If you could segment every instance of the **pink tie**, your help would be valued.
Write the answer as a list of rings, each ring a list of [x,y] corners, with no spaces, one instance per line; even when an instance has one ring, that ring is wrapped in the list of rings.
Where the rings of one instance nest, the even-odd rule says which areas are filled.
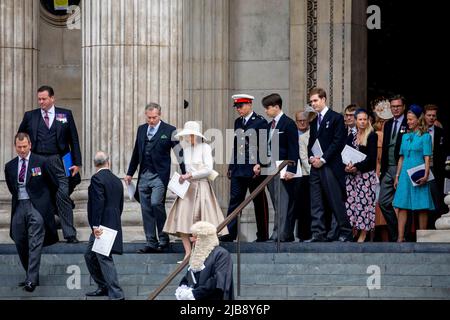
[[[48,129],[49,127],[50,129],[49,118],[48,113],[47,111],[43,111],[45,112],[44,119],[45,123]]]

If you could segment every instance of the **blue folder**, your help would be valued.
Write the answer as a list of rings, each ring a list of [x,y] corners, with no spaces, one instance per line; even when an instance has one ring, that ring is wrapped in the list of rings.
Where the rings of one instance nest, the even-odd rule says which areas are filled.
[[[70,152],[68,153],[62,157],[63,165],[64,163],[65,173],[67,177],[71,176],[71,172],[69,168],[73,166],[72,157]]]

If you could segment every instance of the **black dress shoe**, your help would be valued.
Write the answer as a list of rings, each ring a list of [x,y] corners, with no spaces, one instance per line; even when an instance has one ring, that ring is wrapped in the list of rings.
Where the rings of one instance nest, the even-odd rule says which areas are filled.
[[[75,236],[73,237],[71,237],[67,238],[66,242],[71,244],[75,244],[80,242],[79,241]]]
[[[108,290],[105,288],[99,288],[95,290],[96,291],[86,293],[85,295],[87,296],[94,297],[103,296],[107,296],[108,294]]]
[[[26,285],[26,281],[21,281],[23,282],[19,282],[18,285],[20,287],[24,287]]]
[[[153,247],[147,246],[143,248],[142,248],[137,251],[137,253],[145,254],[146,253],[161,253],[162,251],[163,250],[158,248],[160,247],[155,248]]]
[[[313,236],[312,238],[304,241],[305,243],[320,242],[327,242],[327,240],[325,238],[321,237],[315,237]]]
[[[159,251],[162,251],[169,248],[169,243],[160,243],[157,248]]]
[[[233,242],[235,239],[231,236],[228,234],[229,235],[224,235],[219,237],[219,241],[224,242]]]
[[[33,292],[35,289],[37,285],[31,282],[32,281],[28,281],[25,283],[24,290],[28,292]]]
[[[268,239],[257,238],[257,239],[252,242],[266,242]]]

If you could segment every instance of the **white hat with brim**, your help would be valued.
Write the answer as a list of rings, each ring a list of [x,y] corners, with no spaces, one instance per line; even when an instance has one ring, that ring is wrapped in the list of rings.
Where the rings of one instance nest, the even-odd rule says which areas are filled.
[[[194,135],[202,138],[206,140],[206,137],[201,133],[200,129],[200,125],[198,122],[194,121],[187,121],[185,124],[183,129],[175,135],[175,138],[179,138],[180,137]]]

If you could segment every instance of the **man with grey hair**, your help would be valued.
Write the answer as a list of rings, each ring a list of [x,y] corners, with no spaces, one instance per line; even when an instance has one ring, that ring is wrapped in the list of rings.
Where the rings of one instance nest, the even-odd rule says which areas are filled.
[[[86,296],[109,296],[109,299],[116,300],[124,300],[124,294],[119,284],[116,270],[111,253],[122,254],[123,250],[123,246],[121,224],[121,216],[123,209],[124,195],[122,181],[109,170],[109,157],[104,151],[98,151],[94,158],[94,164],[97,170],[91,179],[91,183],[88,190],[88,219],[92,232],[85,255],[85,259],[87,267],[92,277],[98,286],[97,290],[86,293]],[[92,249],[95,239],[100,237],[103,231],[101,226],[116,230],[117,234],[110,255],[106,256],[92,251]]]
[[[166,218],[165,205],[166,192],[169,181],[171,161],[170,153],[172,149],[179,150],[179,153],[175,152],[183,174],[185,174],[185,167],[181,159],[183,155],[181,148],[175,148],[180,142],[174,138],[177,129],[173,126],[161,121],[161,107],[155,103],[149,103],[145,109],[145,114],[147,123],[139,126],[137,134],[134,148],[127,173],[124,179],[128,186],[131,182],[132,178],[139,165],[139,170],[137,186],[135,196],[136,200],[140,201],[146,240],[146,246],[138,251],[138,253],[155,253],[162,252],[169,244],[169,236],[163,230]]]

